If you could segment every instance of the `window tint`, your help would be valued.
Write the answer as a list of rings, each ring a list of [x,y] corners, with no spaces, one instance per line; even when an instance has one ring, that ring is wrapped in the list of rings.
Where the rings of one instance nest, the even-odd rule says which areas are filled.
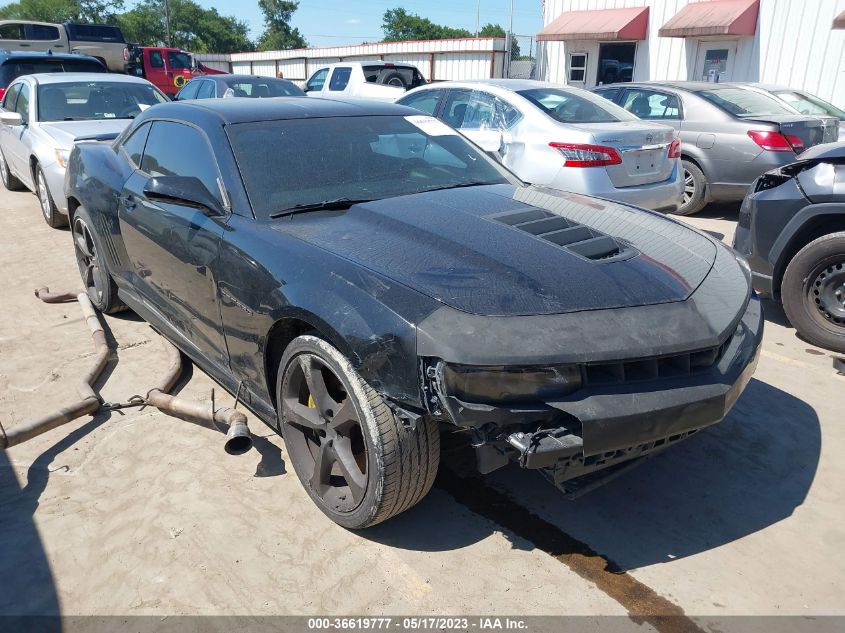
[[[164,63],[161,52],[157,50],[154,50],[149,52],[150,63],[152,67],[160,68],[164,67]]]
[[[29,119],[30,89],[28,85],[25,84],[21,84],[21,89],[15,107],[15,111],[21,114],[22,120],[26,123]]]
[[[52,58],[46,57],[36,59],[32,58],[24,60],[11,60],[0,66],[0,85],[7,85],[18,77],[30,74],[52,72],[87,72],[104,73],[108,70],[97,60]]]
[[[121,147],[126,154],[136,167],[140,165],[145,145],[151,125],[149,123],[145,123],[134,131],[123,143]]]
[[[319,91],[323,88],[326,78],[328,74],[329,70],[327,67],[316,72],[306,84],[306,89],[310,91]]]
[[[199,83],[201,84],[197,93],[196,98],[199,99],[213,98],[215,95],[215,83],[212,81],[204,80]]]
[[[182,90],[180,90],[176,97],[177,100],[187,100],[196,98],[198,90],[203,82],[194,80],[188,83]]]
[[[123,35],[119,27],[103,25],[79,24],[67,24],[66,27],[70,34],[72,40],[80,41],[103,42],[116,42],[121,43],[125,42]]]
[[[265,79],[255,79],[245,80],[233,79],[225,81],[227,87],[225,96],[260,98],[288,96],[301,96],[304,94],[296,85],[289,81],[269,78]]]
[[[0,39],[19,40],[25,39],[23,25],[15,23],[0,25]]]
[[[680,105],[677,96],[646,90],[632,90],[626,93],[623,107],[639,118],[646,120],[680,119]]]
[[[596,89],[592,91],[598,95],[611,101],[615,101],[622,89],[616,88],[608,88],[604,89]]]
[[[168,67],[175,69],[188,69],[192,68],[192,61],[189,54],[179,51],[175,52],[170,50],[167,54],[168,60]]]
[[[521,116],[517,110],[502,100],[486,92],[474,90],[452,90],[447,98],[442,119],[453,127],[463,129],[505,129],[513,125]]]
[[[697,94],[731,114],[740,118],[758,116],[789,114],[795,114],[790,108],[775,98],[752,90],[737,88],[722,88],[718,89],[702,91]]]
[[[7,91],[3,101],[3,106],[6,110],[10,111],[14,111],[15,105],[15,100],[20,90],[21,84],[15,84]]]
[[[172,176],[195,177],[201,180],[211,194],[218,198],[220,197],[218,184],[219,172],[205,136],[198,130],[189,126],[173,122],[155,121],[148,136],[141,165],[142,170],[153,176]]]
[[[434,115],[439,99],[443,92],[441,89],[435,89],[431,90],[426,90],[409,96],[398,102],[402,105],[408,106],[430,115]]]
[[[603,98],[586,91],[578,89],[563,90],[554,88],[540,88],[520,91],[516,94],[523,96],[549,116],[558,121],[565,123],[583,123],[628,121],[637,120],[631,113]]]
[[[34,24],[28,26],[29,35],[28,39],[43,41],[51,41],[60,39],[60,34],[58,28],[51,26]]]
[[[334,69],[333,73],[330,80],[329,87],[329,91],[341,91],[345,89],[349,82],[351,75],[352,69],[348,67],[340,67]]]

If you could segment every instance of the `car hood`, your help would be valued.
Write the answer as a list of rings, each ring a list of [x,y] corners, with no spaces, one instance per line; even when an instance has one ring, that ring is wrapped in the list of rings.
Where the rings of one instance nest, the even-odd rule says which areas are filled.
[[[39,123],[40,129],[52,138],[60,149],[71,149],[76,138],[107,134],[120,133],[131,123],[131,119],[107,119],[91,121],[68,121]]]
[[[664,216],[600,199],[532,187],[497,185],[422,193],[355,205],[346,211],[302,214],[272,223],[274,230],[282,231],[392,279],[453,308],[469,313],[495,316],[556,314],[684,301],[703,282],[714,263],[717,247],[712,240]]]

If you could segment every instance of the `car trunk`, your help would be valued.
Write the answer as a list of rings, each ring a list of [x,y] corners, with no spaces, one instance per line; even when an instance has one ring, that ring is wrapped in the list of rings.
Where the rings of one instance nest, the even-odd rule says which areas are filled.
[[[838,139],[838,121],[830,117],[812,117],[797,115],[760,115],[762,116],[743,117],[744,120],[774,125],[780,133],[787,137],[796,137],[801,140],[804,150],[823,143],[834,142]],[[797,154],[802,150],[798,148]]]
[[[667,126],[639,121],[634,122],[590,123],[577,125],[579,129],[589,132],[597,145],[612,147],[618,151],[622,160],[621,164],[607,166],[606,170],[614,187],[619,188],[646,185],[664,181],[671,176],[676,160],[668,157],[669,147],[675,136],[673,129]]]

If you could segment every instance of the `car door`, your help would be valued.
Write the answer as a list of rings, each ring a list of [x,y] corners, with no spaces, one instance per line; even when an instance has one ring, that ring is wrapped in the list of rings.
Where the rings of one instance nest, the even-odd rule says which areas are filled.
[[[14,126],[7,126],[9,131],[8,142],[5,146],[5,157],[13,172],[32,190],[32,175],[29,169],[29,153],[26,143],[29,134],[30,107],[32,92],[30,85],[25,81],[21,81],[20,88],[15,104],[14,111],[21,115],[22,124]]]
[[[619,100],[622,107],[641,119],[668,125],[674,128],[676,133],[680,133],[682,125],[682,104],[677,96],[668,92],[643,88],[627,88]]]
[[[6,21],[0,24],[0,48],[11,51],[24,50],[22,51],[37,50],[32,48],[32,43],[27,41],[25,31],[25,24],[20,22],[10,21]]]
[[[67,52],[67,48],[65,45],[66,40],[59,26],[47,24],[28,24],[25,28],[26,39],[32,43],[34,49],[41,50],[51,50],[54,52]]]
[[[167,94],[172,92],[170,84],[167,79],[162,51],[157,49],[144,49],[143,53],[145,60],[145,75],[147,80],[152,82],[155,86]]]
[[[216,82],[212,80],[202,80],[198,89],[196,97],[197,99],[201,99],[216,98]]]
[[[307,82],[305,88],[305,93],[318,93],[322,91],[324,86],[330,69],[328,68],[324,68],[315,72]]]
[[[150,201],[143,193],[147,182],[153,176],[192,176],[200,179],[212,195],[222,201],[220,172],[208,139],[200,129],[184,123],[157,120],[152,123],[145,145],[139,168],[127,180],[121,193],[118,213],[121,232],[131,271],[131,282],[144,301],[192,345],[210,360],[223,368],[228,365],[228,359],[220,321],[217,291],[216,266],[225,218],[208,216],[203,211],[183,205]]]
[[[512,164],[520,146],[518,139],[514,139],[509,129],[523,116],[516,108],[502,99],[485,91],[465,89],[451,89],[445,99],[439,118],[459,131],[486,151],[498,155],[506,165]]]
[[[12,144],[16,138],[16,133],[14,127],[2,124],[0,124],[0,149],[3,153],[4,159],[8,167],[14,172],[14,168],[10,161],[12,153]],[[21,85],[20,81],[17,83],[13,83],[5,93],[2,103],[4,110],[8,112],[15,112],[15,104]]]

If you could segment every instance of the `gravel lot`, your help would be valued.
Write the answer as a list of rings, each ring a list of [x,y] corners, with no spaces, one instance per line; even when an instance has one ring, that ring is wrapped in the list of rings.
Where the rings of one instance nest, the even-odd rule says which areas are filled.
[[[768,302],[764,348],[757,374],[728,419],[577,501],[568,501],[537,475],[511,467],[482,480],[460,468],[460,453],[443,456],[449,470],[422,504],[387,524],[362,533],[349,533],[324,519],[287,468],[282,441],[251,416],[257,449],[237,458],[224,454],[222,433],[147,410],[127,409],[85,418],[0,455],[0,614],[178,615],[183,614],[627,614],[645,613],[810,615],[845,614],[845,459],[845,378],[833,370],[830,356],[797,338],[778,307]],[[0,192],[0,289],[0,419],[7,428],[74,399],[73,378],[89,365],[92,346],[77,304],[43,305],[31,292],[44,284],[57,291],[80,285],[68,231],[47,228],[31,193]],[[158,335],[132,314],[106,318],[115,355],[99,383],[106,401],[121,401],[149,389],[167,365]],[[736,207],[709,209],[689,222],[729,241],[736,218]],[[183,393],[231,405],[233,399],[196,368],[183,383]]]

